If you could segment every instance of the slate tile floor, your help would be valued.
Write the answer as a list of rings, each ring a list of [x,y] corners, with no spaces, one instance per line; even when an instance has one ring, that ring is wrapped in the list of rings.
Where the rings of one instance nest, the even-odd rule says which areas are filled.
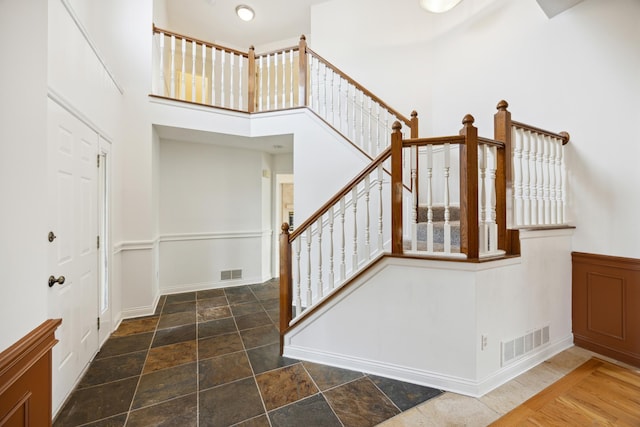
[[[442,393],[438,390],[342,369],[279,357],[278,310],[278,282],[270,281],[262,284],[162,296],[155,316],[124,321],[105,344],[55,420],[54,427],[79,426],[107,427],[138,426],[236,426],[251,427],[308,426],[373,426]]]

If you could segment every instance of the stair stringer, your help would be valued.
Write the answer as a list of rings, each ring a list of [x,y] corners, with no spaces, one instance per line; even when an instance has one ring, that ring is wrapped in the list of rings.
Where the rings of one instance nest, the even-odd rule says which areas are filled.
[[[564,262],[570,246],[571,233],[561,231],[534,235],[523,241],[523,256],[480,263],[400,258],[384,256],[323,304],[296,323],[284,336],[284,356],[374,374],[477,397],[486,393],[572,345],[570,321],[570,263]],[[550,341],[503,367],[501,360],[501,343],[543,326],[550,326]],[[488,343],[481,349],[481,335],[488,336]]]

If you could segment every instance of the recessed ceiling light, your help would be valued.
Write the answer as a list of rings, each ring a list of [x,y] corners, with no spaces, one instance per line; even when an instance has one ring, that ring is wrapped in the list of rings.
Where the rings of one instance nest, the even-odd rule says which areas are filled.
[[[241,20],[246,21],[250,21],[254,18],[255,14],[254,10],[250,7],[246,5],[240,5],[236,7],[236,13]]]
[[[457,5],[462,0],[419,0],[420,6],[426,10],[433,13],[440,13],[445,12],[451,9]]]

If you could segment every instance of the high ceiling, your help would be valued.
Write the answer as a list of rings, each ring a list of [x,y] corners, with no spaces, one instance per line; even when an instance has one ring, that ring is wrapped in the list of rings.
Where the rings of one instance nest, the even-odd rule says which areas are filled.
[[[160,25],[167,25],[169,30],[211,42],[223,43],[231,47],[246,50],[252,45],[264,45],[275,42],[297,38],[302,34],[310,34],[310,5],[321,3],[328,0],[155,0],[155,21]],[[241,4],[246,4],[255,10],[255,18],[249,22],[242,21],[235,15],[235,7]],[[162,24],[162,7],[166,7],[166,24]]]

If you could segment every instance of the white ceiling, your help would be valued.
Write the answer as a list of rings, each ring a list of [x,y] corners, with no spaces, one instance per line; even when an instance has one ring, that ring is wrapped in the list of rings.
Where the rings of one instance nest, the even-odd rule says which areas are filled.
[[[219,43],[242,50],[247,50],[252,45],[263,45],[275,42],[296,38],[310,33],[310,9],[311,5],[324,2],[329,0],[156,0],[154,4],[156,9],[154,13],[156,22],[161,21],[162,11],[157,10],[164,4],[166,8],[167,29],[207,41]],[[246,4],[255,10],[255,18],[249,22],[242,21],[235,15],[235,7],[241,4]]]

